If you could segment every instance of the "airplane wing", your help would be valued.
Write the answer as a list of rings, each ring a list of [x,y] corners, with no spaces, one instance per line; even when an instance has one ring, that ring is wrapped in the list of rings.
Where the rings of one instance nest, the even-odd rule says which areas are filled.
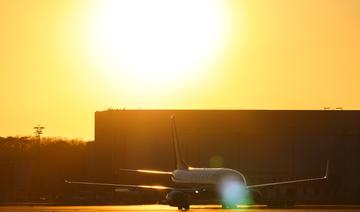
[[[206,189],[202,188],[181,188],[173,187],[158,185],[137,185],[121,184],[105,183],[89,182],[71,181],[65,180],[65,183],[71,184],[84,185],[102,186],[106,186],[115,188],[115,192],[116,191],[123,189],[131,190],[136,189],[146,189],[162,191],[170,191],[174,190],[181,191],[191,194],[198,194],[198,193],[206,191]]]
[[[133,185],[121,184],[105,183],[89,182],[71,181],[65,180],[65,183],[72,184],[85,185],[104,186],[120,188],[137,189],[137,188],[142,189],[146,189],[163,190],[172,190],[175,188],[171,187],[164,186],[158,185]]]
[[[289,184],[302,183],[302,182],[319,181],[326,180],[328,177],[329,165],[329,161],[327,161],[325,175],[322,177],[313,178],[301,179],[286,181],[276,182],[260,184],[251,185],[247,186],[247,189],[260,188],[273,186]]]
[[[167,175],[172,175],[172,172],[165,171],[149,170],[135,169],[137,170],[131,169],[119,169],[119,171],[132,172],[143,173],[148,174],[152,174]]]

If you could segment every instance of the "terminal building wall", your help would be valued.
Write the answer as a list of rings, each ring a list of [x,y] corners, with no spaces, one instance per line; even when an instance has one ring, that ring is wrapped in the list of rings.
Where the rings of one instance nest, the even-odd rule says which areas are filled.
[[[136,176],[120,172],[119,168],[134,169],[172,170],[175,168],[170,123],[170,116],[175,114],[178,133],[185,159],[192,167],[226,167],[238,170],[245,175],[249,184],[261,183],[298,178],[324,176],[326,160],[330,160],[330,180],[326,183],[316,183],[267,189],[262,191],[264,199],[275,199],[292,197],[301,203],[360,203],[360,153],[360,111],[293,111],[253,110],[109,110],[95,113],[95,126],[94,163],[91,177],[95,180],[126,183],[145,183],[149,184],[160,183],[172,184],[170,180],[163,178]]]

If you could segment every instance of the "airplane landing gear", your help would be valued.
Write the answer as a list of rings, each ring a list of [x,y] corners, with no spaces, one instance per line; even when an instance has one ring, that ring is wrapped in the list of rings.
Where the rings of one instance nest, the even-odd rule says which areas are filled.
[[[178,206],[178,210],[189,210],[190,209],[190,205],[189,204],[185,204],[185,205]]]

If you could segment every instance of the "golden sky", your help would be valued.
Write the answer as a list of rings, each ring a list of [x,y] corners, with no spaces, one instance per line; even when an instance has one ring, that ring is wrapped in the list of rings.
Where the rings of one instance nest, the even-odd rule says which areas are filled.
[[[1,0],[0,5],[0,135],[32,135],[32,127],[38,124],[45,126],[45,136],[58,136],[93,139],[94,112],[108,108],[207,109],[321,109],[325,107],[352,109],[360,109],[360,1],[356,0],[191,0],[185,1],[147,0],[118,1],[112,0]]]

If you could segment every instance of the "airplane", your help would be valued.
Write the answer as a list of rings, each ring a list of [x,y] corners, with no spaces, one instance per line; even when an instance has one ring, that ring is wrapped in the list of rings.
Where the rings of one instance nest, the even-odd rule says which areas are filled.
[[[250,185],[248,185],[245,176],[240,172],[236,170],[227,168],[198,168],[190,167],[185,161],[182,155],[174,115],[172,115],[171,118],[172,137],[175,156],[176,169],[171,172],[165,171],[120,169],[122,171],[127,171],[148,174],[157,174],[170,176],[173,182],[181,186],[178,187],[174,187],[158,185],[134,185],[110,183],[88,182],[71,181],[65,180],[66,183],[71,184],[106,186],[117,188],[114,191],[122,191],[125,189],[150,189],[163,191],[167,193],[165,200],[166,204],[176,207],[180,210],[189,210],[191,200],[204,193],[215,192],[220,199],[222,207],[230,209],[237,208],[237,205],[252,191],[266,187],[314,181],[322,181],[328,179],[329,167],[329,161],[327,161],[325,175],[321,177],[310,178],[276,182]]]

